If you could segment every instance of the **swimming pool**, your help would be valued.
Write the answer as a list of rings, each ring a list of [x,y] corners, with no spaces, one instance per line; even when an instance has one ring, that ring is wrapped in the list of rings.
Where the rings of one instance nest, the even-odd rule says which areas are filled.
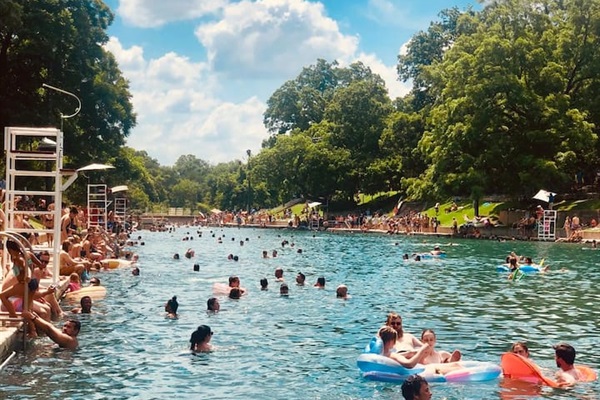
[[[55,350],[46,339],[35,340],[29,351],[20,355],[0,374],[0,398],[137,399],[189,398],[206,399],[401,399],[400,386],[362,380],[355,364],[358,355],[392,310],[403,315],[405,330],[418,336],[424,327],[436,330],[439,349],[461,349],[465,359],[496,362],[514,340],[528,340],[532,358],[542,366],[555,369],[552,344],[566,340],[578,350],[577,361],[598,368],[600,357],[597,352],[600,290],[600,273],[597,268],[598,251],[581,250],[584,245],[553,244],[528,242],[458,241],[453,246],[447,238],[321,233],[252,229],[203,229],[200,238],[196,228],[178,228],[175,233],[136,232],[146,244],[135,248],[140,255],[141,276],[134,277],[127,268],[97,274],[109,291],[106,299],[95,303],[96,314],[79,316],[83,324],[78,352]],[[435,399],[572,399],[575,391],[581,397],[600,391],[598,382],[566,391],[497,382],[432,385]],[[510,282],[494,270],[511,250],[551,263],[554,272],[526,277],[518,282]],[[204,312],[214,282],[224,282],[235,273],[250,293],[238,301],[220,297],[222,312],[212,316]],[[200,324],[210,325],[215,334],[212,341],[217,351],[197,356],[188,355],[190,333]],[[436,242],[448,253],[445,259],[403,263],[402,254],[429,251]],[[273,275],[276,267],[284,268],[284,278],[290,287],[290,298],[281,298]],[[179,320],[164,319],[164,303],[175,294],[179,298]],[[348,284],[351,300],[335,299],[335,287],[342,283]],[[182,255],[190,247],[197,252],[193,259],[172,260],[174,252]],[[307,275],[307,287],[297,287],[293,278],[300,271]],[[318,276],[326,276],[326,290],[319,290],[312,287]],[[262,250],[279,251],[278,258],[262,259]],[[258,290],[261,277],[269,278],[269,291]],[[240,256],[239,262],[226,260],[229,253]],[[280,245],[285,238],[296,247]],[[181,241],[184,236],[194,236],[192,241]],[[193,271],[193,264],[200,264],[200,272]],[[215,237],[224,235],[221,245]]]

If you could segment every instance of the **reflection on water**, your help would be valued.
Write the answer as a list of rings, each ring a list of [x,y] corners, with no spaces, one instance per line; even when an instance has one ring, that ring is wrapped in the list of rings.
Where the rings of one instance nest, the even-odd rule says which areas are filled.
[[[598,337],[600,272],[596,268],[597,252],[582,251],[580,246],[526,242],[460,241],[451,246],[447,239],[374,235],[340,234],[244,229],[218,229],[213,232],[224,237],[221,244],[204,228],[202,238],[191,228],[180,228],[175,234],[141,232],[146,246],[139,246],[141,276],[133,277],[127,268],[99,274],[109,291],[106,299],[93,304],[97,314],[82,316],[81,348],[74,352],[55,350],[46,338],[35,340],[28,352],[19,355],[0,376],[0,398],[143,399],[186,398],[219,399],[243,398],[274,399],[402,399],[398,386],[361,380],[355,364],[356,357],[392,309],[402,314],[406,330],[418,335],[423,328],[436,330],[439,348],[460,348],[465,359],[496,362],[514,340],[527,340],[533,357],[541,366],[555,369],[551,344],[567,340],[578,349],[578,361],[597,368],[600,358],[594,347]],[[511,381],[433,385],[434,399],[592,399],[600,388],[598,383],[580,385],[572,390],[559,390]],[[512,282],[494,271],[496,266],[512,250],[550,263],[552,272]],[[212,296],[212,283],[224,282],[235,273],[250,293],[237,301],[220,296],[221,312],[215,315],[206,314],[206,300]],[[200,324],[208,324],[216,334],[212,337],[216,352],[194,356],[188,353],[190,333]],[[448,253],[446,259],[402,262],[402,254],[426,251],[438,242]],[[276,267],[282,267],[291,292],[289,298],[281,298],[273,274]],[[174,320],[164,318],[164,303],[174,295],[178,295],[180,319]],[[351,300],[335,299],[335,287],[342,283],[348,284]],[[189,246],[196,251],[195,259],[172,260],[173,253],[183,254]],[[296,286],[294,279],[299,270],[307,275],[307,287]],[[327,277],[326,290],[311,287],[319,276]],[[262,259],[262,250],[279,250],[278,258]],[[259,279],[269,278],[269,291],[259,291]],[[282,239],[287,239],[296,246],[281,248]],[[226,260],[229,253],[240,256],[239,262]],[[194,241],[182,241],[189,231]],[[195,263],[200,264],[200,272],[192,271]]]

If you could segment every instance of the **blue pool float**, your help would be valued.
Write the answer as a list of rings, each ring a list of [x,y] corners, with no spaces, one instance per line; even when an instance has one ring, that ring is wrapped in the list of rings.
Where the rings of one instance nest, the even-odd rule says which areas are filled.
[[[422,376],[429,382],[436,382],[440,383],[449,382],[480,382],[494,380],[500,376],[501,372],[500,366],[489,362],[467,361],[459,361],[460,368],[447,373],[444,375],[436,373],[436,364],[424,365],[418,364],[413,368],[406,368],[388,357],[375,354],[363,353],[357,358],[357,365],[365,379],[376,381],[394,383],[403,383],[410,375],[417,374]]]
[[[542,271],[542,269],[539,265],[535,264],[531,264],[533,265],[520,265],[519,268],[523,273],[538,273]],[[497,272],[510,272],[510,268],[506,265],[500,265],[496,267]]]

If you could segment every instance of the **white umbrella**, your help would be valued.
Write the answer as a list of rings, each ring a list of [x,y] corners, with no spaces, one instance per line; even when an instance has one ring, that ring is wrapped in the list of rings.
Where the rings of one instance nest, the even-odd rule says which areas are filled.
[[[119,185],[121,186],[116,186],[112,188],[111,187],[111,192],[114,193],[116,193],[122,191],[126,191],[128,190],[128,186],[124,185]]]
[[[81,168],[77,169],[77,172],[85,171],[100,170],[104,170],[111,169],[115,168],[115,167],[111,165],[94,163],[89,165],[88,165]]]
[[[539,190],[538,192],[533,198],[541,201],[549,203],[550,202],[550,198],[552,195],[553,199],[556,195],[556,193],[551,192],[544,190]]]

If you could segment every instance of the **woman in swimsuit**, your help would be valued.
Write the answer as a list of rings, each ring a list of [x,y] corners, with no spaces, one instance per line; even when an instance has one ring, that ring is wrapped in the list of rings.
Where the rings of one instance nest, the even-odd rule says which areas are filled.
[[[452,354],[446,351],[435,351],[435,345],[437,341],[436,336],[434,331],[430,329],[424,329],[421,336],[421,342],[429,344],[429,348],[424,355],[420,362],[425,365],[428,364],[441,363],[445,363],[452,362],[460,360],[461,356],[460,352],[456,349]]]

